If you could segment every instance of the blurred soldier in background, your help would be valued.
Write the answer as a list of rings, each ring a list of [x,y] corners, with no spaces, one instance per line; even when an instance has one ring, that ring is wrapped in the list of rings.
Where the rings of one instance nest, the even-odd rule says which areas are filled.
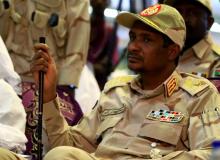
[[[0,18],[1,24],[1,33],[8,49],[16,70],[21,77],[23,82],[29,82],[33,81],[29,69],[29,64],[33,54],[33,44],[39,41],[39,37],[42,36],[46,37],[46,43],[51,46],[58,69],[59,76],[58,83],[60,85],[68,85],[72,84],[76,86],[78,85],[80,74],[87,58],[88,43],[84,43],[89,41],[90,28],[89,27],[89,17],[88,10],[89,2],[85,0],[78,1],[74,0],[68,1],[57,0],[53,1],[46,0],[35,0],[33,1],[21,0],[15,1],[8,1],[9,8],[4,12],[3,11]]]
[[[180,71],[192,73],[201,76],[208,78],[213,77],[220,77],[220,63],[219,59],[220,51],[220,46],[216,45],[213,41],[209,32],[210,29],[214,21],[213,14],[212,16],[211,0],[165,0],[164,3],[172,6],[176,8],[182,15],[185,21],[187,30],[186,42],[183,51],[182,56],[180,56],[179,64],[178,68]]]

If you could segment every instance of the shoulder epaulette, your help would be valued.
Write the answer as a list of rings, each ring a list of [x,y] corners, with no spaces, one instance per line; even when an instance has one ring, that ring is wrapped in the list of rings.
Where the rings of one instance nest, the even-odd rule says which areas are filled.
[[[111,89],[115,87],[122,86],[123,86],[132,81],[136,76],[128,75],[130,76],[123,76],[115,78],[111,80],[106,83],[104,88],[104,92],[107,92]]]
[[[192,74],[184,73],[183,80],[180,84],[180,88],[181,88],[187,92],[192,96],[196,95],[202,92],[203,91],[204,91],[208,88],[209,88],[211,82],[209,83],[206,79]]]
[[[217,54],[219,57],[220,55],[220,46],[216,44],[212,44],[212,49],[216,55]]]

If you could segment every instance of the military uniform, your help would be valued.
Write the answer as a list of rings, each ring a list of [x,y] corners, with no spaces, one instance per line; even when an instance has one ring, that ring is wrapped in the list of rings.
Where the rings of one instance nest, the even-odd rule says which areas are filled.
[[[175,70],[172,75],[162,84],[153,90],[142,90],[139,80],[140,76],[135,77],[129,76],[117,78],[110,81],[106,84],[101,96],[100,100],[90,115],[84,117],[77,126],[69,127],[60,113],[59,108],[59,100],[57,97],[55,100],[44,105],[44,118],[51,147],[62,146],[74,146],[85,151],[69,147],[58,147],[48,153],[45,160],[55,160],[64,157],[69,160],[78,159],[73,155],[84,155],[93,159],[112,159],[116,160],[129,159],[149,159],[163,157],[160,159],[182,159],[180,160],[192,159],[196,157],[203,159],[208,159],[210,155],[212,141],[220,138],[220,98],[215,87],[207,80],[191,74],[180,74]],[[59,150],[59,155],[53,153],[55,153]]]
[[[114,160],[123,160],[132,159],[136,160],[147,159],[156,159],[161,160],[176,159],[185,160],[198,158],[199,159],[209,159],[212,141],[220,138],[219,131],[220,133],[220,115],[219,111],[220,99],[217,89],[206,79],[193,75],[184,73],[180,74],[175,69],[164,82],[152,90],[142,90],[141,76],[129,76],[117,78],[110,81],[106,84],[102,93],[99,101],[91,113],[83,118],[75,127],[69,127],[60,113],[60,105],[58,98],[51,102],[44,104],[44,119],[51,148],[54,148],[45,156],[45,160],[57,160],[61,159],[74,160],[84,159],[93,160],[109,159]],[[176,9],[166,5],[154,5],[137,14],[126,12],[122,13],[117,16],[117,21],[122,25],[129,28],[138,20],[155,29],[161,33],[167,36],[182,49],[184,44],[185,36],[185,24],[183,18]],[[140,49],[141,54],[143,48],[137,45],[141,43],[135,42],[138,47],[136,50]],[[60,146],[56,148],[53,147]]]
[[[205,77],[218,77],[220,76],[220,72],[216,72],[219,70],[217,70],[220,64],[219,63],[220,47],[212,42],[211,38],[209,34],[207,34],[207,36],[192,47],[185,51],[182,56],[180,56],[178,67],[177,67],[180,71],[194,74]]]
[[[220,98],[216,88],[206,79],[194,75],[183,73],[181,74],[174,70],[174,60],[170,63],[172,71],[163,82],[154,89],[150,90],[143,90],[141,82],[143,82],[141,76],[130,76],[122,77],[109,81],[105,86],[98,103],[95,106],[93,110],[89,115],[85,115],[77,125],[73,127],[69,126],[60,112],[60,103],[58,97],[52,101],[44,104],[44,112],[43,117],[45,124],[50,146],[52,150],[45,155],[45,160],[58,160],[62,159],[71,160],[80,160],[84,159],[89,160],[120,160],[135,159],[133,160],[154,159],[162,160],[175,159],[185,160],[192,159],[209,159],[212,141],[220,138],[219,132],[220,116],[219,112]],[[117,21],[121,24],[129,28],[138,20],[153,28],[169,37],[172,41],[182,49],[184,44],[186,31],[184,20],[177,10],[172,7],[165,5],[156,5],[146,9],[139,14],[135,14],[128,12],[120,13],[117,17]]]
[[[209,32],[208,34],[207,32],[206,36],[197,43],[190,48],[185,51],[184,51],[182,56],[180,56],[179,63],[177,68],[181,71],[189,73],[196,74],[196,75],[208,78],[213,78],[220,77],[220,64],[219,60],[220,56],[220,46],[214,43]],[[212,14],[212,9],[210,0],[196,0],[194,1],[199,3],[203,6]],[[176,4],[181,1],[173,0],[164,0],[164,3],[172,6]]]
[[[88,43],[84,42],[89,42],[90,28],[90,23],[88,11],[89,4],[89,0],[64,0],[66,1],[58,0],[16,0],[8,1],[8,9],[2,0],[0,3],[0,19],[1,25],[0,32],[5,42],[10,54],[16,71],[21,77],[23,81],[28,82],[33,81],[32,76],[29,70],[30,61],[34,54],[33,45],[38,42],[40,36],[46,36],[46,43],[49,45],[57,66],[59,75],[58,80],[58,85],[67,85],[71,84],[78,85],[80,74],[87,59]]]
[[[3,148],[0,148],[0,152],[1,160],[28,160],[30,159],[26,159],[22,156],[18,156],[20,155],[16,154],[15,153],[10,151]]]

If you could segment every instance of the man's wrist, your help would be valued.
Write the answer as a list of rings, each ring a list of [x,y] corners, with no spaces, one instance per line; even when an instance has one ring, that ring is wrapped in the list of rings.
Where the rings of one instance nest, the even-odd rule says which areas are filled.
[[[52,93],[44,95],[44,103],[47,103],[53,100],[57,97],[57,93],[55,92]]]

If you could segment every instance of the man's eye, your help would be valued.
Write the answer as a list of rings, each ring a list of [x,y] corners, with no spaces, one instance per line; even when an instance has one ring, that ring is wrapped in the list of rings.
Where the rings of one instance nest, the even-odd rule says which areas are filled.
[[[130,40],[131,41],[135,40],[135,36],[133,35],[131,35],[129,36]]]
[[[150,39],[146,37],[144,37],[144,42],[146,43],[150,41]]]

